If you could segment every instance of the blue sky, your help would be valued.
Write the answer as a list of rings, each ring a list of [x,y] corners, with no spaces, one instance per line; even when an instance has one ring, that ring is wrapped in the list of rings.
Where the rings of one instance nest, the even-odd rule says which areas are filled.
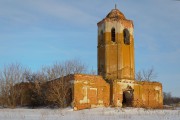
[[[156,81],[162,82],[164,91],[169,92],[176,96],[180,96],[180,20],[180,2],[172,0],[137,0],[139,1],[131,0],[57,0],[0,0],[0,68],[9,63],[18,62],[29,67],[34,71],[40,70],[43,65],[50,65],[57,61],[63,61],[71,59],[79,59],[87,64],[91,68],[96,70],[97,66],[97,23],[101,20],[114,8],[114,4],[117,3],[117,8],[125,14],[126,18],[130,19],[134,21],[135,49],[135,55],[136,71],[153,67],[158,74]]]

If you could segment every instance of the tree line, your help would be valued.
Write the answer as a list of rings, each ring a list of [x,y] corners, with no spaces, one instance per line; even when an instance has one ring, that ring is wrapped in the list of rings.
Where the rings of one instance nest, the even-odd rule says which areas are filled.
[[[163,103],[166,105],[174,105],[177,106],[175,105],[180,106],[180,97],[176,97],[172,96],[170,92],[164,92],[163,95],[164,96]]]
[[[33,72],[29,69],[18,63],[15,63],[4,66],[4,68],[0,70],[0,106],[14,108],[18,106],[31,106],[29,107],[46,106],[48,105],[53,106],[64,107],[69,105],[71,103],[67,101],[68,96],[70,96],[69,85],[70,87],[69,83],[64,80],[63,81],[63,77],[71,74],[82,73],[88,73],[88,70],[86,65],[80,61],[78,60],[68,60],[64,62],[57,62],[50,66],[41,67],[43,68],[37,72]],[[54,80],[58,78],[60,78],[60,80]]]

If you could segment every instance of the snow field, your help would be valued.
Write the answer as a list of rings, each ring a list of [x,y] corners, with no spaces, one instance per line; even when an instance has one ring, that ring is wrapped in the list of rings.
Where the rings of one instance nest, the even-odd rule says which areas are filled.
[[[77,111],[73,111],[72,108],[58,109],[46,109],[48,108],[40,109],[33,109],[23,108],[20,108],[16,109],[0,109],[0,120],[180,120],[180,109],[174,110],[161,110],[146,109],[140,108],[98,108],[81,110]]]

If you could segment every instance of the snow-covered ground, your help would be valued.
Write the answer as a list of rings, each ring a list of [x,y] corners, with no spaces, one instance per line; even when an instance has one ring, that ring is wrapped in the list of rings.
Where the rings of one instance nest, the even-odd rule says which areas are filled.
[[[101,108],[87,109],[78,111],[74,111],[70,108],[60,109],[33,109],[19,108],[17,109],[0,109],[0,120],[180,120],[180,109],[172,110],[154,110],[138,108]]]

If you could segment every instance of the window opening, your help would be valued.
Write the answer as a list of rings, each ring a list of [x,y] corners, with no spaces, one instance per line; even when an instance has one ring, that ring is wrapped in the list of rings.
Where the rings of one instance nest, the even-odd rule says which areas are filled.
[[[115,28],[112,28],[111,33],[111,39],[114,43],[115,41]]]
[[[130,34],[128,30],[129,29],[124,29],[123,33],[124,37],[124,44],[129,45],[130,45]]]

